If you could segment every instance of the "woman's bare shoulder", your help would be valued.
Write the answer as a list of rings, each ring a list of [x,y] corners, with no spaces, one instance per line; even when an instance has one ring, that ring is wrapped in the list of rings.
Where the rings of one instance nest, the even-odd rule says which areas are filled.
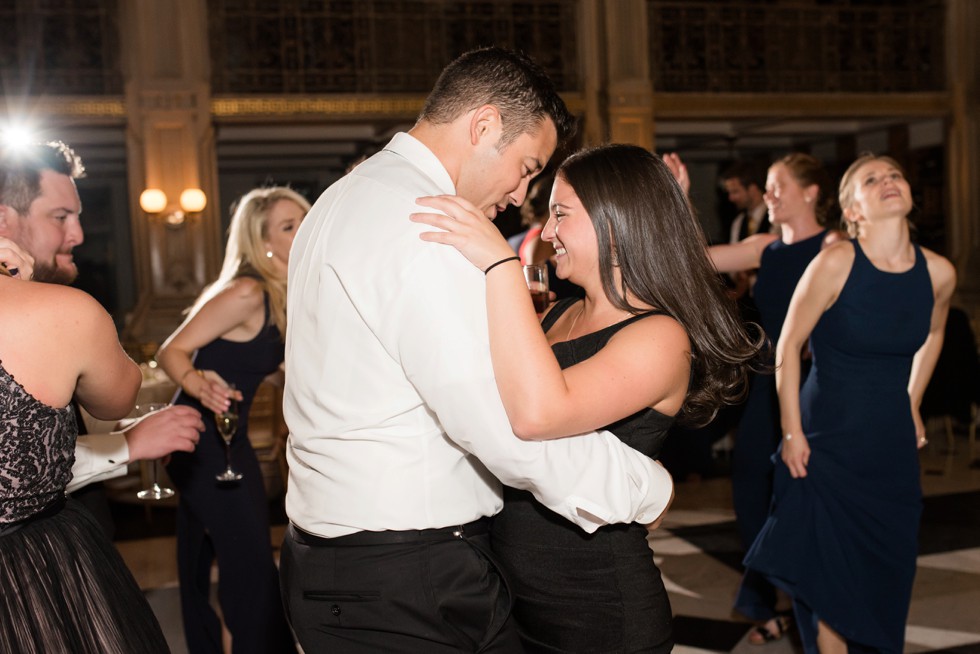
[[[956,283],[956,270],[952,263],[945,257],[926,248],[922,247],[921,250],[926,260],[927,267],[935,288],[940,291],[945,290],[951,293]]]
[[[265,289],[261,281],[253,277],[244,276],[233,279],[210,301],[229,308],[236,307],[240,309],[253,310],[263,305]]]

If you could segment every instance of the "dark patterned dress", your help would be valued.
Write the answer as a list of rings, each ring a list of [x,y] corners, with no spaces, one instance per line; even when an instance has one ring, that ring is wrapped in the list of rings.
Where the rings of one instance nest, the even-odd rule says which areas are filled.
[[[591,654],[630,652],[669,652],[673,645],[671,630],[672,615],[669,600],[648,542],[646,527],[635,523],[603,526],[591,535],[542,506],[529,492],[504,487],[505,509],[493,519],[492,548],[505,569],[515,602],[514,612],[526,652],[578,652]],[[646,408],[605,428],[631,447],[651,457],[657,456],[674,418]],[[551,346],[562,368],[567,368],[596,354],[618,330],[655,312],[632,317],[591,334]],[[577,300],[573,298],[558,302],[541,323],[545,331]]]
[[[73,500],[65,500],[65,488],[71,477],[77,428],[72,408],[55,409],[35,399],[0,366],[0,651],[21,654],[68,652],[75,654],[118,654],[164,652],[170,651],[150,607],[119,554],[87,510]]]

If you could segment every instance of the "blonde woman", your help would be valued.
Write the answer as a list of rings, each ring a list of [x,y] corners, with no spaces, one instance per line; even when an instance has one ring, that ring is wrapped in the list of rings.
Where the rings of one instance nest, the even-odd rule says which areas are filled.
[[[922,502],[917,451],[925,442],[925,431],[918,408],[940,351],[950,299],[955,286],[955,271],[948,260],[912,243],[908,219],[912,206],[911,191],[900,167],[892,158],[866,155],[854,162],[841,179],[839,197],[850,239],[824,249],[807,268],[791,300],[777,348],[777,386],[783,437],[775,472],[772,512],[746,559],[746,566],[765,574],[792,596],[806,652],[902,651],[917,554],[917,538]],[[801,389],[801,349],[809,341],[813,359],[812,369]]]
[[[218,278],[197,300],[183,324],[166,341],[156,356],[161,366],[180,387],[175,403],[194,406],[205,416],[206,429],[194,454],[175,454],[167,468],[180,496],[177,525],[178,568],[185,635],[190,652],[222,652],[221,622],[209,602],[211,562],[217,558],[220,580],[218,600],[236,653],[294,651],[279,597],[278,579],[270,544],[267,500],[257,459],[247,437],[247,414],[260,381],[279,367],[284,357],[286,277],[289,252],[295,232],[309,208],[307,200],[287,187],[254,189],[241,198],[232,218],[224,262]],[[215,476],[225,468],[225,448],[212,415],[228,408],[232,399],[238,400],[240,421],[231,443],[231,466],[243,476],[238,482],[218,482]]]

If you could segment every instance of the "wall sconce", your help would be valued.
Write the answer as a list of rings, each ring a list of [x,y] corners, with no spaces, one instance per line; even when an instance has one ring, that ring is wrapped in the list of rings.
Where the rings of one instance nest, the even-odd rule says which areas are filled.
[[[181,194],[179,198],[180,209],[170,212],[162,217],[168,226],[177,227],[183,224],[188,214],[198,213],[207,206],[207,195],[199,188],[187,188]],[[148,214],[161,214],[169,207],[168,199],[164,191],[150,188],[143,191],[140,196],[139,201],[140,207]]]

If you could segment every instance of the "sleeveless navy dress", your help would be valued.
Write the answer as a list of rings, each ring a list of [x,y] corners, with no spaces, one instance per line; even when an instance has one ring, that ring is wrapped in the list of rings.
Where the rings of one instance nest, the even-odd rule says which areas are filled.
[[[852,269],[837,301],[822,316],[811,334],[812,368],[800,394],[802,425],[811,449],[806,478],[793,479],[777,454],[772,512],[746,558],[746,565],[764,574],[793,596],[806,651],[816,651],[816,620],[822,620],[844,637],[852,648],[901,653],[916,564],[918,530],[922,505],[917,447],[907,387],[913,358],[929,333],[934,294],[924,255],[916,245],[914,266],[903,274],[880,271],[868,260],[857,241],[852,241],[855,253]]]
[[[219,483],[214,477],[225,469],[225,445],[215,425],[214,415],[195,398],[179,391],[173,403],[188,405],[200,411],[206,428],[194,453],[174,453],[167,470],[179,494],[177,525],[178,572],[185,634],[190,652],[222,652],[220,621],[210,603],[210,572],[212,562],[217,558],[219,577],[218,595],[225,621],[233,636],[235,652],[294,652],[279,594],[278,573],[274,563],[270,537],[269,507],[258,459],[248,439],[248,412],[260,382],[284,361],[284,343],[276,326],[271,322],[267,295],[265,299],[265,322],[259,334],[250,341],[236,342],[219,338],[199,349],[193,363],[198,370],[215,370],[227,382],[234,384],[244,397],[239,404],[239,424],[231,445],[232,468],[244,475],[238,483]]]
[[[593,654],[617,652],[668,652],[672,649],[671,626],[672,617],[669,600],[647,539],[647,529],[636,523],[603,526],[590,535],[539,504],[530,492],[504,487],[505,509],[495,517],[491,533],[491,545],[505,572],[515,601],[514,614],[526,652],[579,652]],[[627,444],[650,457],[657,457],[673,419],[649,408],[605,427]],[[597,332],[551,346],[562,368],[567,368],[597,353],[618,330],[657,311],[632,317]],[[577,299],[560,300],[541,323],[546,332]]]
[[[56,409],[37,400],[0,365],[0,653],[41,654],[56,652],[91,654],[166,653],[170,651],[156,618],[120,555],[88,510],[75,500],[65,498],[65,488],[71,477],[77,428],[73,406]]]
[[[778,447],[781,436],[778,402],[774,374],[759,374],[753,376],[748,400],[737,431],[732,460],[732,480],[733,500],[739,534],[746,550],[751,546],[767,517],[772,494],[773,465],[771,457]],[[820,251],[828,231],[824,230],[811,237],[789,245],[777,239],[763,251],[753,295],[765,334],[774,347],[779,338],[793,293],[807,266]],[[742,615],[761,622],[774,618],[777,599],[775,589],[762,575],[747,569],[739,588],[733,607]]]

